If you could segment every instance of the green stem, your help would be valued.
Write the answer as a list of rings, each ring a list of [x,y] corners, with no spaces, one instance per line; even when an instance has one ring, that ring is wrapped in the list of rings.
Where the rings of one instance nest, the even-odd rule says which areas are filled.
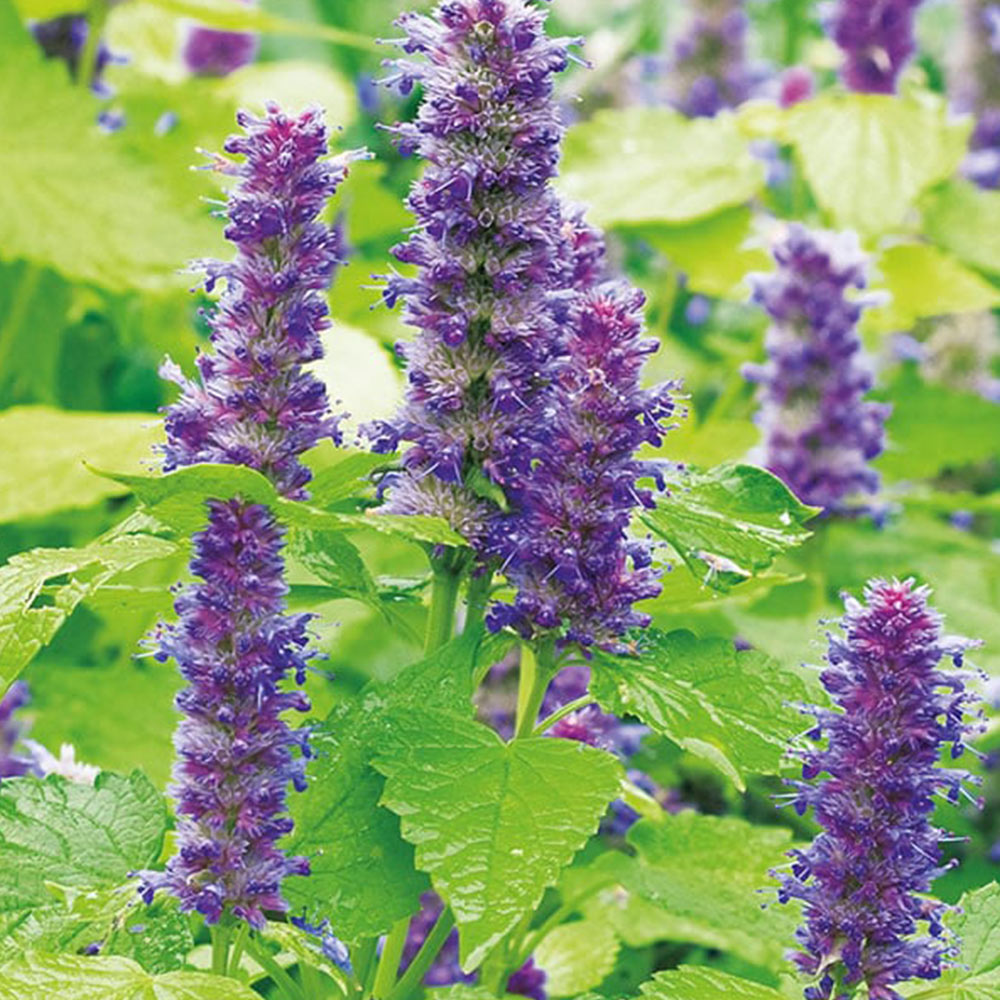
[[[221,921],[211,927],[210,931],[212,951],[212,973],[219,976],[227,975],[229,964],[229,947],[232,930],[232,926],[228,921],[227,916],[223,916]]]
[[[233,940],[233,946],[230,955],[226,975],[231,976],[238,972],[243,955],[249,930],[249,925],[241,921]]]
[[[532,734],[548,683],[554,673],[555,653],[555,639],[546,639],[538,642],[537,649],[529,643],[523,643],[521,649],[517,711],[514,739],[524,738]]]
[[[90,87],[94,77],[102,36],[108,17],[108,0],[91,0],[88,6],[86,17],[88,31],[78,66],[77,83],[86,88]]]
[[[32,301],[37,291],[41,280],[42,270],[37,264],[25,263],[23,273],[19,280],[0,332],[0,372],[5,371],[8,357],[17,341]]]
[[[377,948],[377,937],[364,939],[356,950],[354,966],[358,987],[357,992],[359,996],[367,994],[371,986],[371,982],[375,968],[375,960]]]
[[[372,994],[377,1000],[386,1000],[396,983],[396,978],[401,957],[407,937],[409,925],[408,917],[397,922],[393,927],[384,942],[375,977]]]
[[[327,992],[323,983],[322,977],[318,970],[306,962],[300,961],[298,966],[304,994],[308,1000],[323,1000]]]
[[[433,579],[430,606],[424,645],[424,653],[428,654],[447,643],[452,637],[461,572],[453,568],[450,562],[433,563]]]
[[[412,961],[385,1000],[406,1000],[421,984],[425,975],[447,939],[456,922],[449,908],[445,908],[440,915]]]
[[[480,573],[471,577],[468,586],[466,599],[467,603],[467,612],[463,632],[468,632],[478,627],[482,624],[492,585],[492,570],[485,570]]]
[[[250,938],[247,944],[247,950],[264,970],[275,985],[288,1000],[306,1000],[304,992],[286,970],[279,965],[265,945],[259,944],[256,939]]]
[[[532,735],[541,735],[565,717],[589,705],[594,703],[594,697],[588,693],[565,704],[548,716],[534,728]]]

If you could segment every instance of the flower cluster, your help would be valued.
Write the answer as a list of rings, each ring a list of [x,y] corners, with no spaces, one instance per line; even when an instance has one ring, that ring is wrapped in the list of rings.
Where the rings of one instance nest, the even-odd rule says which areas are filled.
[[[927,603],[928,590],[906,582],[878,580],[867,585],[864,604],[848,597],[840,636],[830,636],[826,667],[821,679],[836,708],[806,708],[817,720],[808,737],[825,745],[802,750],[803,778],[792,797],[800,815],[810,808],[823,829],[809,848],[791,851],[791,873],[781,876],[780,901],[803,900],[806,922],[797,934],[801,950],[793,956],[801,969],[819,981],[804,992],[809,1000],[847,1000],[863,982],[871,1000],[901,1000],[893,985],[915,978],[936,979],[949,952],[941,920],[948,907],[924,896],[941,870],[941,832],[929,823],[938,796],[957,802],[968,776],[965,772],[938,767],[939,756],[946,746],[954,759],[962,754],[970,732],[965,713],[973,697],[965,690],[964,673],[937,668],[943,656],[961,667],[963,652],[975,643],[942,635],[940,616]],[[931,937],[913,937],[921,923],[928,926]]]
[[[651,492],[637,485],[641,477],[656,477],[656,468],[634,457],[642,445],[659,446],[675,411],[674,382],[642,390],[639,378],[647,356],[658,347],[657,342],[643,337],[643,293],[623,283],[591,284],[573,296],[565,317],[565,338],[543,423],[532,434],[534,461],[531,473],[509,491],[512,513],[495,521],[494,546],[503,558],[506,576],[518,589],[513,604],[496,603],[488,616],[491,627],[511,626],[523,634],[565,627],[565,638],[586,645],[614,646],[627,629],[647,625],[648,617],[635,611],[632,604],[660,592],[648,543],[627,537],[633,509],[653,504]]]
[[[669,103],[690,117],[712,117],[725,108],[735,107],[748,98],[752,81],[746,60],[747,19],[742,0],[691,0],[691,19],[685,31],[675,42],[669,60],[667,87]]]
[[[11,685],[0,699],[0,779],[21,776],[36,772],[36,762],[29,756],[22,755],[18,750],[27,730],[25,723],[16,714],[30,701],[27,685],[20,680]]]
[[[558,345],[558,331],[549,296],[569,284],[567,243],[573,230],[548,182],[555,172],[562,127],[553,93],[553,76],[567,65],[569,41],[545,36],[545,12],[525,0],[447,0],[430,15],[405,14],[396,21],[407,36],[400,42],[405,52],[424,59],[399,59],[393,84],[405,91],[419,81],[425,94],[415,121],[393,127],[401,151],[419,154],[428,164],[407,199],[418,223],[412,236],[392,251],[401,262],[416,267],[416,276],[390,275],[383,297],[390,306],[402,299],[407,322],[419,331],[414,341],[400,348],[407,364],[409,385],[405,404],[396,419],[367,427],[375,451],[390,452],[406,441],[403,472],[391,482],[387,510],[445,516],[478,547],[484,543],[489,519],[500,508],[473,484],[478,475],[505,489],[531,471],[526,436],[540,418],[540,404]]]
[[[836,513],[850,510],[853,496],[878,489],[878,475],[867,463],[882,451],[888,406],[862,399],[871,385],[871,375],[863,364],[856,326],[865,302],[848,296],[848,290],[866,287],[866,262],[854,235],[811,231],[792,223],[771,248],[778,269],[770,275],[755,277],[754,298],[772,318],[766,339],[767,363],[745,367],[744,374],[759,385],[757,421],[763,432],[763,462],[806,502]]]
[[[844,84],[856,93],[895,93],[898,76],[916,49],[914,34],[914,17],[921,0],[837,0],[828,27],[829,33],[843,52],[844,60],[841,73]]]
[[[960,111],[975,114],[976,124],[970,142],[970,150],[962,169],[968,178],[984,188],[1000,189],[1000,4],[992,0],[963,0],[964,28],[953,75],[952,88],[956,106]]]
[[[287,784],[304,787],[302,755],[307,749],[304,730],[293,731],[281,716],[287,709],[308,710],[304,694],[282,689],[290,672],[302,684],[308,659],[307,615],[287,615],[282,555],[283,532],[270,508],[238,498],[208,501],[208,525],[194,537],[191,570],[197,581],[181,591],[174,606],[180,620],[160,631],[155,656],[175,659],[189,685],[176,698],[183,717],[177,732],[173,792],[178,802],[177,852],[163,873],[144,872],[141,890],[148,900],[159,887],[174,893],[184,910],[199,910],[211,924],[228,911],[259,928],[265,921],[264,910],[286,910],[280,887],[284,876],[309,872],[305,858],[286,857],[276,843],[293,825],[284,813]],[[201,382],[188,382],[171,363],[166,372],[184,387],[179,400],[166,412],[166,469],[202,461],[242,463],[263,471],[285,497],[302,498],[309,474],[299,455],[321,439],[338,436],[323,384],[302,367],[322,354],[319,334],[327,322],[323,292],[338,262],[336,237],[316,218],[345,174],[344,162],[327,163],[328,135],[318,110],[290,118],[271,105],[264,117],[238,116],[244,134],[230,138],[224,149],[242,160],[217,159],[216,167],[241,179],[229,197],[227,237],[238,247],[234,262],[205,262],[210,284],[224,278],[226,287],[211,321],[213,350],[198,359]]]
[[[452,929],[423,979],[423,985],[430,987],[442,987],[461,983],[470,984],[478,981],[478,972],[466,973],[462,971],[459,961],[459,939],[457,929]],[[421,896],[421,907],[411,920],[401,959],[400,973],[404,973],[415,957],[443,911],[443,903],[435,893],[427,892]],[[522,967],[512,973],[506,984],[505,995],[517,995],[529,997],[533,1000],[546,1000],[545,984],[546,974],[529,958]]]

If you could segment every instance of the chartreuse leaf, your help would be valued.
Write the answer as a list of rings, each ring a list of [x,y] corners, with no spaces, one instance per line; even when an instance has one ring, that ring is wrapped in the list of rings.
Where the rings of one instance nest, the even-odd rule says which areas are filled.
[[[585,919],[560,925],[544,937],[534,953],[535,964],[546,972],[545,990],[549,997],[570,997],[600,984],[613,969],[619,949],[618,937],[612,927],[604,921]]]
[[[668,492],[658,497],[656,509],[642,514],[646,525],[673,545],[693,573],[714,589],[726,591],[769,566],[779,554],[804,542],[811,535],[804,525],[818,510],[800,502],[783,482],[766,470],[750,465],[726,464],[704,472],[692,471]]]
[[[686,750],[710,761],[743,790],[747,773],[778,773],[789,739],[802,729],[801,715],[786,704],[803,700],[807,692],[801,679],[764,654],[754,650],[737,651],[731,641],[715,638],[700,639],[688,631],[663,632],[648,630],[638,642],[638,656],[615,656],[601,652],[594,656],[590,690],[605,710],[620,715],[633,715]]]
[[[98,540],[81,549],[36,549],[14,555],[0,570],[0,688],[5,688],[52,638],[70,614],[82,600],[119,574],[149,561],[166,558],[174,554],[178,548],[172,543],[147,534],[123,534]]]
[[[414,709],[394,714],[374,764],[387,778],[383,802],[401,818],[403,836],[415,846],[417,865],[430,874],[435,889],[451,907],[460,930],[460,957],[464,970],[474,969],[525,914],[538,905],[545,890],[593,832],[620,786],[621,767],[612,756],[578,742],[540,737],[505,742],[490,728],[458,715]]]
[[[471,714],[472,675],[477,663],[495,662],[505,649],[499,639],[472,632],[448,644],[424,660],[404,669],[390,684],[369,684],[355,700],[337,706],[326,721],[314,730],[310,740],[314,755],[308,765],[310,784],[306,792],[293,797],[291,807],[295,826],[285,849],[311,857],[311,876],[287,878],[283,888],[294,907],[305,907],[319,919],[329,918],[339,937],[351,942],[388,931],[395,922],[416,910],[420,893],[427,888],[427,877],[415,869],[412,846],[400,837],[398,817],[380,803],[385,779],[368,764],[374,754],[382,749],[389,713],[434,705]]]
[[[101,133],[95,122],[97,108],[87,88],[70,86],[65,66],[58,60],[47,61],[7,0],[0,3],[0,131],[17,139],[0,146],[0,245],[5,260],[25,259],[49,267],[69,277],[117,290],[176,282],[179,264],[213,250],[219,238],[218,227],[198,203],[171,195],[175,188],[164,182],[157,167],[124,153],[112,138]]]
[[[682,966],[678,969],[659,972],[641,987],[641,1000],[724,1000],[785,1000],[784,995],[769,987],[731,975],[716,969],[702,967]]]
[[[750,200],[764,185],[764,167],[751,154],[731,115],[721,115],[711,119],[689,119],[667,108],[632,108],[599,111],[593,118],[572,127],[567,134],[559,186],[569,198],[589,205],[589,219],[599,225],[654,222],[685,223]]]
[[[892,297],[887,304],[864,312],[863,326],[868,330],[881,333],[910,330],[920,318],[989,310],[1000,304],[1000,292],[976,273],[966,268],[950,255],[929,244],[898,244],[888,248],[879,259],[878,267],[882,275],[882,282]]]
[[[86,507],[107,497],[127,493],[122,485],[93,476],[82,463],[86,460],[98,465],[112,463],[124,470],[139,469],[141,461],[152,458],[152,446],[162,435],[159,423],[150,414],[118,414],[69,412],[40,406],[13,408],[0,413],[0,453],[5,457],[0,466],[0,523],[20,519],[40,517],[59,510]]]
[[[29,954],[0,967],[0,1000],[24,1000],[29,997],[57,997],[61,1000],[258,1000],[258,994],[236,980],[197,972],[172,972],[161,975],[150,975],[134,960],[118,957],[95,957],[75,955]]]
[[[626,887],[667,910],[675,918],[689,921],[692,927],[719,936],[719,944],[757,964],[780,969],[785,950],[793,943],[798,914],[795,906],[775,904],[765,907],[762,892],[773,883],[768,872],[783,863],[792,840],[787,828],[754,826],[741,819],[716,817],[687,811],[655,821],[639,820],[628,833],[627,840],[638,853],[639,863],[627,877]]]
[[[1000,886],[996,882],[963,895],[958,911],[949,922],[961,945],[961,954],[955,966],[945,972],[939,981],[912,994],[912,1000],[995,1000],[1000,997]]]
[[[158,858],[166,826],[166,808],[159,792],[140,771],[126,777],[105,772],[99,775],[93,787],[72,783],[61,777],[13,779],[0,784],[0,867],[6,874],[0,886],[0,936],[31,935],[29,925],[56,909],[64,910],[47,887],[47,883],[87,891],[114,888],[125,882],[132,871],[151,865]]]
[[[929,191],[924,200],[924,231],[930,239],[966,263],[994,275],[1000,275],[1000,192],[983,190],[966,181],[955,180]]]
[[[971,122],[950,119],[945,103],[883,95],[827,93],[791,108],[782,126],[783,137],[794,146],[807,180],[819,205],[828,212],[836,228],[851,228],[870,236],[898,229],[921,193],[936,183],[953,175],[965,154]]]
[[[161,475],[129,475],[93,469],[97,474],[128,487],[155,518],[183,535],[188,535],[204,526],[206,515],[204,502],[211,498],[241,497],[248,502],[267,504],[283,521],[309,531],[333,531],[370,530],[410,540],[443,545],[464,545],[465,541],[441,518],[417,515],[409,516],[374,513],[368,515],[342,513],[322,510],[306,502],[290,501],[279,495],[271,482],[261,473],[245,466],[210,463],[198,463]]]
[[[323,468],[317,472],[309,484],[310,502],[313,506],[323,508],[357,496],[368,487],[366,477],[377,468],[388,464],[394,459],[393,455],[353,452],[340,457],[333,464]]]
[[[740,205],[727,208],[691,223],[671,225],[646,225],[635,229],[636,233],[664,255],[685,274],[687,287],[693,291],[720,297],[744,300],[749,292],[744,280],[749,272],[769,270],[771,260],[762,249],[748,245],[752,230],[752,213],[748,207]]]

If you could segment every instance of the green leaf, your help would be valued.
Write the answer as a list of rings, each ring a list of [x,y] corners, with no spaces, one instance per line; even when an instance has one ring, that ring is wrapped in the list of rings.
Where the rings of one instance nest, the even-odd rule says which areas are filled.
[[[393,715],[393,724],[384,737],[374,764],[387,778],[383,802],[401,817],[403,836],[416,846],[417,865],[430,874],[436,890],[451,907],[460,931],[460,956],[463,969],[473,970],[523,915],[537,906],[545,890],[593,832],[620,785],[621,767],[612,756],[574,741],[540,737],[506,743],[489,727],[455,715],[415,710]]]
[[[924,382],[913,368],[907,368],[893,381],[886,394],[894,407],[887,423],[887,448],[874,464],[890,479],[930,478],[945,467],[957,468],[967,463],[979,462],[1000,454],[1000,426],[996,405],[971,392],[958,391]],[[964,434],[961,429],[975,429]]]
[[[928,237],[966,263],[994,275],[1000,275],[1000,192],[982,190],[967,181],[955,180],[929,191],[924,200],[924,231]]]
[[[737,651],[730,640],[713,638],[701,639],[686,631],[664,633],[649,629],[639,640],[639,656],[615,656],[598,652],[593,661],[591,691],[605,710],[620,715],[633,715],[690,752],[713,763],[743,791],[746,775],[754,773],[777,774],[790,738],[802,730],[801,714],[785,704],[805,699],[805,686],[798,676],[757,650]]]
[[[309,484],[310,501],[313,506],[324,508],[359,495],[368,486],[367,477],[373,470],[391,463],[395,456],[363,452],[357,452],[346,455],[331,465],[320,470]]]
[[[923,190],[954,174],[965,154],[971,121],[951,121],[944,102],[883,95],[827,93],[790,109],[782,133],[795,148],[807,180],[818,203],[829,213],[836,228],[851,228],[870,236],[897,230]]]
[[[136,962],[126,958],[34,954],[30,953],[0,968],[0,1000],[24,1000],[28,997],[57,997],[61,1000],[259,1000],[258,995],[248,987],[232,979],[194,972],[175,972],[154,976],[149,974]]]
[[[761,249],[746,245],[752,234],[752,214],[749,208],[741,205],[723,210],[689,224],[646,226],[636,228],[636,232],[686,275],[686,286],[692,291],[742,301],[747,298],[748,290],[745,281],[747,273],[770,270],[771,264],[768,255]]]
[[[160,422],[151,414],[117,414],[70,412],[38,406],[13,408],[0,413],[0,452],[5,456],[0,471],[0,523],[43,516],[59,510],[87,507],[102,499],[127,492],[121,485],[95,477],[83,465],[84,460],[97,464],[114,463],[126,470],[152,458],[152,445],[162,437]]]
[[[0,867],[7,873],[0,889],[0,930],[13,936],[36,912],[58,906],[45,883],[87,890],[117,887],[135,870],[150,866],[158,858],[166,826],[166,809],[160,793],[139,770],[127,777],[105,772],[99,775],[93,787],[72,783],[55,775],[43,780],[24,778],[5,780],[0,789]]]
[[[773,968],[782,968],[784,952],[793,944],[798,915],[796,906],[772,904],[763,909],[761,892],[773,884],[768,872],[785,861],[785,853],[791,845],[791,833],[786,828],[755,826],[736,818],[707,816],[688,811],[664,817],[662,821],[639,820],[626,837],[638,853],[640,862],[628,887],[667,910],[673,917],[684,919],[718,938],[718,945],[754,963]]]
[[[177,549],[173,543],[147,535],[122,534],[98,540],[81,549],[37,549],[15,555],[0,570],[0,687],[5,688],[50,640],[81,601],[118,575],[141,564],[173,555]],[[48,582],[66,576],[70,579],[57,583]]]
[[[291,807],[295,828],[286,842],[286,850],[311,857],[311,876],[287,878],[283,888],[294,907],[305,906],[319,918],[329,918],[339,937],[351,942],[388,931],[395,922],[416,910],[420,893],[427,889],[427,877],[415,869],[412,846],[401,839],[398,818],[381,804],[385,779],[369,765],[370,759],[381,749],[390,711],[435,706],[471,713],[472,674],[477,662],[493,662],[503,653],[497,641],[472,632],[449,643],[429,657],[404,669],[390,684],[369,684],[355,700],[336,706],[328,719],[313,731],[310,742],[315,755],[307,767],[311,785],[305,793],[293,797]]]
[[[573,996],[601,983],[614,967],[619,948],[618,938],[613,928],[605,922],[585,919],[558,926],[545,937],[534,952],[535,964],[546,972],[545,992],[548,996],[557,997]]]
[[[186,537],[204,526],[206,518],[205,502],[210,498],[224,499],[238,496],[248,502],[268,505],[280,520],[309,531],[370,530],[410,540],[438,545],[464,545],[465,541],[441,518],[418,515],[407,516],[377,513],[351,514],[322,510],[304,502],[287,500],[279,495],[271,482],[261,473],[245,466],[199,462],[163,475],[131,475],[95,470],[97,474],[128,487],[144,505],[152,516]]]
[[[196,202],[171,196],[174,189],[152,162],[144,163],[122,151],[115,137],[102,134],[95,123],[97,108],[87,88],[71,86],[65,66],[59,60],[47,60],[4,0],[3,25],[0,29],[0,128],[5,135],[17,138],[0,148],[0,174],[5,178],[0,194],[0,246],[6,260],[24,259],[48,266],[72,278],[116,289],[176,284],[178,267],[190,259],[210,252],[219,240],[219,228]]]
[[[566,135],[559,187],[568,198],[589,205],[589,219],[597,225],[655,222],[684,223],[748,201],[764,186],[764,168],[751,154],[731,115],[691,120],[666,108],[634,108],[600,111],[590,120],[572,127]]]
[[[800,544],[811,535],[803,526],[818,510],[801,503],[781,480],[765,470],[750,465],[723,465],[705,472],[693,471],[668,493],[658,497],[656,510],[642,514],[645,522],[655,533],[668,540],[681,556],[690,570],[708,586],[725,591],[771,565],[777,555]]]
[[[677,969],[658,973],[641,987],[641,997],[645,1000],[732,1000],[785,1000],[784,995],[769,987],[733,976],[720,970],[703,967],[682,966]]]

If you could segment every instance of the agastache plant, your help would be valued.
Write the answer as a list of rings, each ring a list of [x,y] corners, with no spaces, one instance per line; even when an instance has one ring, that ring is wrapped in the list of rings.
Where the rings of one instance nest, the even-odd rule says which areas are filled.
[[[219,30],[194,24],[188,31],[184,41],[182,53],[185,64],[191,73],[200,76],[225,76],[250,63],[256,58],[259,47],[259,38],[255,33],[247,32]]]
[[[670,103],[689,117],[712,117],[725,108],[735,107],[748,98],[751,80],[746,61],[747,18],[742,0],[689,0],[690,20],[683,33],[674,43],[668,62],[667,86]]]
[[[916,50],[914,31],[915,12],[922,0],[837,0],[829,15],[828,32],[843,52],[842,80],[851,91],[862,93],[895,93],[899,75]]]
[[[307,711],[309,704],[303,692],[284,689],[289,673],[302,684],[310,655],[307,633],[309,615],[286,613],[282,528],[269,507],[238,498],[209,500],[207,526],[194,536],[191,570],[197,581],[180,592],[175,604],[178,621],[161,629],[156,641],[156,658],[176,660],[187,683],[175,702],[183,717],[177,729],[173,792],[177,811],[177,851],[163,873],[144,872],[141,889],[147,901],[161,887],[177,897],[183,910],[197,910],[212,924],[228,913],[260,928],[265,910],[287,910],[280,888],[285,875],[308,873],[307,859],[286,856],[277,843],[293,826],[284,811],[287,785],[304,788],[302,755],[307,751],[305,730],[293,730],[283,718],[285,710]],[[168,360],[163,373],[183,387],[179,398],[166,412],[165,470],[207,461],[246,465],[266,475],[285,498],[301,499],[311,475],[300,456],[323,439],[339,442],[338,418],[331,415],[324,385],[303,367],[323,355],[320,334],[328,324],[325,292],[340,261],[338,236],[318,218],[356,153],[328,161],[328,133],[317,110],[290,117],[271,104],[262,118],[238,114],[242,134],[230,137],[213,168],[239,180],[228,199],[226,236],[237,248],[232,261],[201,261],[209,290],[221,279],[225,287],[210,321],[212,349],[198,357],[199,379],[190,381]]]
[[[858,495],[877,491],[880,478],[869,464],[884,448],[884,425],[890,407],[862,398],[872,385],[872,376],[863,362],[857,324],[866,301],[847,294],[866,287],[866,261],[853,234],[812,231],[793,223],[777,239],[771,249],[777,268],[772,274],[755,276],[754,299],[772,318],[765,343],[768,360],[764,365],[746,365],[743,373],[759,386],[757,422],[763,433],[763,464],[791,487],[800,498],[833,514],[858,510]]]
[[[780,901],[802,900],[806,921],[797,934],[800,948],[793,956],[799,968],[817,982],[805,990],[806,1000],[851,1000],[863,983],[871,1000],[902,1000],[894,984],[939,977],[952,949],[941,919],[950,908],[928,896],[934,879],[943,872],[940,844],[945,834],[930,823],[937,798],[957,803],[970,779],[966,772],[938,766],[942,751],[959,758],[974,727],[966,720],[975,698],[965,689],[968,672],[938,669],[943,657],[961,667],[965,650],[978,643],[942,634],[942,617],[928,604],[928,589],[907,582],[876,580],[866,586],[863,603],[847,597],[840,635],[829,635],[827,666],[820,677],[835,706],[830,708],[805,707],[817,720],[807,737],[821,745],[800,750],[804,775],[791,797],[799,815],[811,809],[822,830],[809,848],[792,850],[791,874],[781,875]],[[916,936],[924,924],[929,934]]]
[[[957,110],[975,115],[975,126],[970,141],[970,151],[963,165],[963,173],[981,187],[992,189],[1000,187],[1000,3],[989,0],[963,0],[963,32],[953,73],[952,91]]]
[[[524,0],[447,0],[428,15],[405,13],[395,23],[404,30],[403,51],[420,59],[399,59],[391,83],[405,92],[419,82],[425,94],[415,121],[392,127],[402,153],[417,153],[428,164],[407,199],[418,225],[412,237],[392,250],[397,259],[416,268],[416,276],[390,275],[383,296],[389,305],[404,301],[406,322],[418,330],[415,340],[399,348],[406,361],[409,382],[405,405],[394,420],[368,427],[375,451],[390,452],[406,442],[402,472],[392,479],[385,509],[394,513],[445,516],[482,554],[490,521],[501,509],[492,493],[518,483],[531,470],[527,436],[541,417],[541,402],[558,346],[558,331],[549,296],[568,284],[563,211],[549,183],[555,172],[563,130],[553,92],[553,76],[567,66],[569,41],[545,36],[545,12]]]

